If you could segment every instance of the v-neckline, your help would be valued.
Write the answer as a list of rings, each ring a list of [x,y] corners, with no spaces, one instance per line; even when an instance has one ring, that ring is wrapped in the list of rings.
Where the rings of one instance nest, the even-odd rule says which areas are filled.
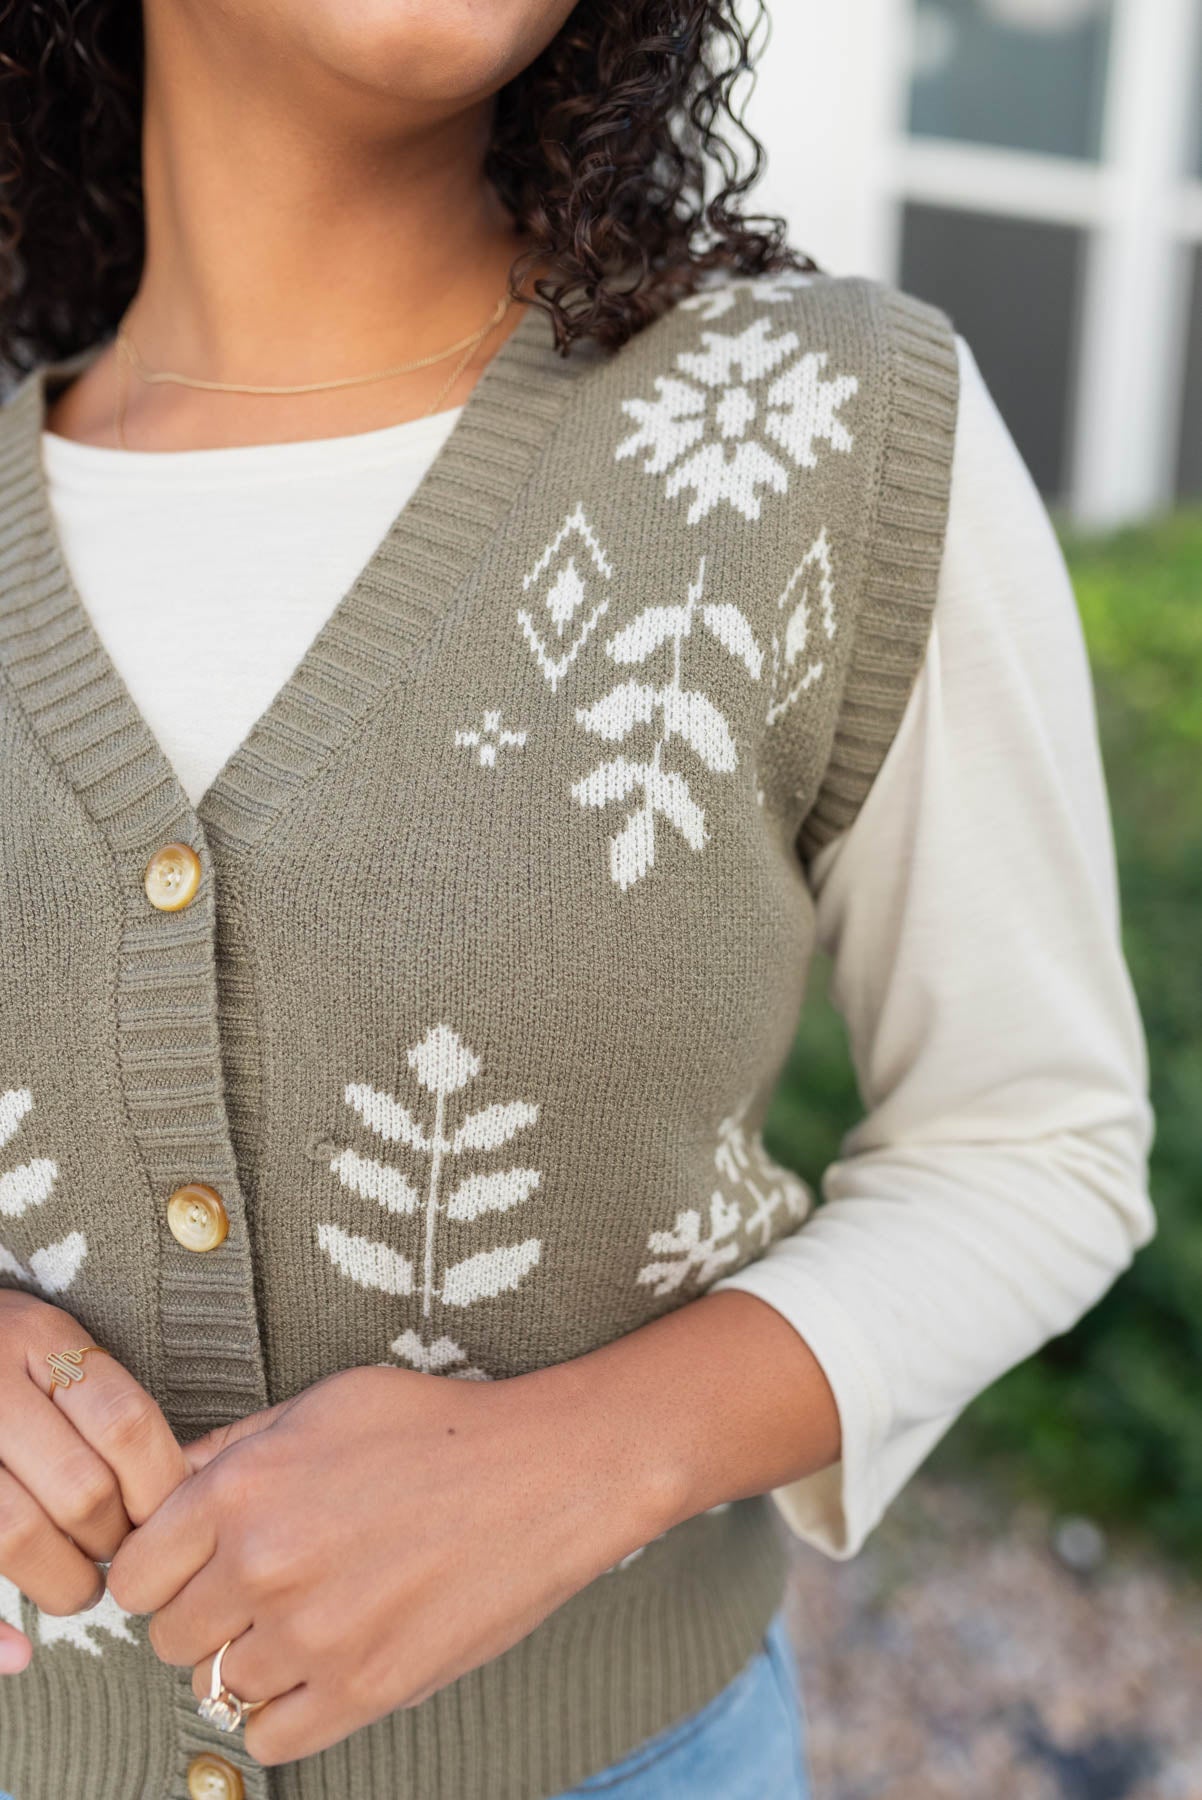
[[[340,745],[409,671],[522,489],[576,381],[603,354],[586,345],[565,359],[556,353],[547,315],[531,305],[488,362],[419,483],[282,684],[193,806],[169,759],[121,677],[74,584],[49,497],[40,444],[50,393],[88,364],[100,345],[43,362],[23,377],[0,410],[0,657],[34,727],[100,821],[123,815],[137,836],[197,822],[207,839],[237,852],[251,847]]]

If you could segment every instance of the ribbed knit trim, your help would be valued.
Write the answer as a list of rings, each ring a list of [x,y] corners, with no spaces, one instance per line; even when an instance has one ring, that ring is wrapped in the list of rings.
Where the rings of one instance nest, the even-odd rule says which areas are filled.
[[[221,1193],[232,1227],[217,1260],[186,1251],[161,1228],[160,1279],[164,1404],[176,1432],[190,1437],[267,1403],[251,1296],[251,1263],[238,1177],[227,1131],[212,967],[213,875],[208,846],[177,779],[101,646],[67,574],[47,507],[37,452],[42,385],[30,377],[0,416],[0,666],[41,745],[72,787],[106,840],[123,906],[120,948],[115,967],[115,1030],[124,1104],[148,1183],[144,1205],[163,1221],[168,1193],[186,1181],[206,1181]],[[202,886],[191,905],[175,914],[152,909],[143,886],[145,866],[154,849],[175,839],[190,843],[202,862]]]
[[[797,839],[807,857],[851,826],[894,739],[926,651],[942,562],[958,405],[959,382],[955,340],[944,313],[910,295],[882,286],[876,288],[885,348],[884,378],[887,384],[885,436],[865,550],[865,586],[857,621],[854,650],[844,689],[832,750],[820,788]]]
[[[601,1577],[553,1614],[538,1631],[414,1709],[401,1709],[314,1757],[266,1771],[246,1755],[241,1734],[224,1736],[199,1720],[187,1671],[168,1671],[146,1650],[108,1646],[104,1658],[73,1649],[40,1647],[28,1671],[0,1683],[0,1778],[18,1800],[188,1800],[185,1771],[192,1756],[214,1750],[241,1771],[249,1800],[548,1800],[625,1757],[649,1737],[692,1714],[715,1697],[757,1651],[783,1595],[786,1565],[782,1526],[763,1497],[682,1524],[621,1573]],[[163,1729],[173,1684],[178,1694],[174,1732]]]
[[[133,1800],[173,1800],[174,1745],[162,1726],[174,1679],[173,1672],[134,1647],[110,1644],[104,1657],[69,1646],[38,1647],[28,1668],[19,1676],[6,1676],[0,1684],[0,1792],[11,1792],[14,1800],[89,1800],[95,1795],[127,1797]],[[27,1728],[33,1719],[45,1725],[34,1733]],[[262,1789],[247,1800],[266,1800]]]

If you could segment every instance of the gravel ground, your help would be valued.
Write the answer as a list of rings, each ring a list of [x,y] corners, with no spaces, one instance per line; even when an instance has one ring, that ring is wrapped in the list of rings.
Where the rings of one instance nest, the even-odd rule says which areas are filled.
[[[840,1565],[799,1544],[789,1606],[800,1661],[815,1800],[1202,1800],[1202,1588],[1143,1553],[1106,1544],[1088,1525],[1052,1520],[1036,1508],[1007,1509],[990,1495],[921,1479],[913,1483],[857,1557]]]

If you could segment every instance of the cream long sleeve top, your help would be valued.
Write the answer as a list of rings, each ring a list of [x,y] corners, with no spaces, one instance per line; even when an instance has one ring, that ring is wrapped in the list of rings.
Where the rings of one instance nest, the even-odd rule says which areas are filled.
[[[819,943],[833,961],[832,996],[845,1021],[866,1112],[821,1180],[824,1203],[804,1226],[712,1289],[739,1288],[778,1308],[814,1349],[834,1390],[843,1429],[840,1464],[775,1494],[792,1530],[834,1557],[852,1556],[932,1446],[977,1393],[1087,1311],[1155,1230],[1145,1179],[1152,1128],[1143,1033],[1120,943],[1115,863],[1087,659],[1068,574],[1044,507],[963,338],[957,340],[961,385],[947,535],[930,643],[900,728],[856,821],[818,853],[810,869]],[[426,469],[459,414],[338,439],[179,453],[120,452],[41,434],[49,493],[71,570],[97,631],[194,804],[279,688]]]

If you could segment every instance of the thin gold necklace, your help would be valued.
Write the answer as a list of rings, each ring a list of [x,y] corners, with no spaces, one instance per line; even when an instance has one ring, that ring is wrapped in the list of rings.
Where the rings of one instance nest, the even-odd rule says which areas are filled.
[[[427,417],[437,411],[460,377],[474,350],[505,317],[514,297],[507,291],[482,327],[443,350],[364,375],[291,385],[237,384],[196,377],[169,370],[149,370],[136,349],[124,318],[118,324],[115,341],[118,377],[114,409],[114,430],[120,448],[128,448],[124,430],[129,373],[131,369],[145,384],[168,383],[209,391],[261,395],[294,395],[362,385],[429,368],[461,352],[454,369],[421,417]]]

